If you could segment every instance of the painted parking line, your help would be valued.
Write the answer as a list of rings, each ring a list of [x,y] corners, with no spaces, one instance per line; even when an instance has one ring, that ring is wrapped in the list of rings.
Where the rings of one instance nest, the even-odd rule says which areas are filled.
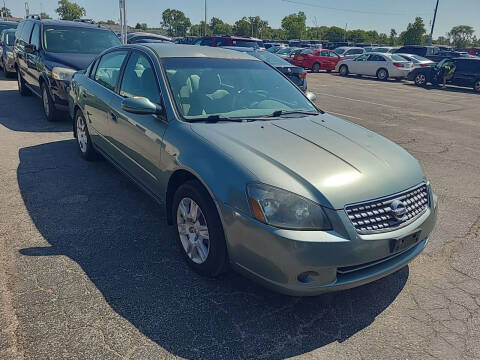
[[[343,99],[356,102],[364,103],[372,105],[385,107],[397,109],[402,109],[401,107],[384,104],[363,100],[346,97],[335,95],[324,93],[317,93],[317,95],[319,95],[337,98]]]

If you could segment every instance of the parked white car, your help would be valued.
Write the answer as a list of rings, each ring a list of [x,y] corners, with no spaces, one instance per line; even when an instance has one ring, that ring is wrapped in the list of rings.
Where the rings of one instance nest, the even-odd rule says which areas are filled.
[[[389,78],[395,78],[399,79],[406,78],[411,70],[413,70],[413,64],[397,54],[381,53],[367,53],[352,59],[345,59],[337,64],[336,69],[340,74],[342,76],[346,76],[351,73],[352,74],[372,76],[376,76],[380,80],[386,80]]]
[[[402,57],[408,61],[412,61],[414,68],[426,67],[430,67],[435,65],[436,63],[428,59],[418,55],[412,54],[399,53],[395,54],[398,55]]]
[[[364,48],[358,47],[339,47],[333,50],[335,51],[335,52],[343,57],[347,59],[352,58],[354,58],[366,52]]]

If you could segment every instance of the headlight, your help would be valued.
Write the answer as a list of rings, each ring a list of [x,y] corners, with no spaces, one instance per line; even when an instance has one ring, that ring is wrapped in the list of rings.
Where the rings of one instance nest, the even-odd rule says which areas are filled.
[[[331,230],[332,227],[323,209],[317,204],[300,196],[287,191],[263,184],[251,184],[247,186],[247,191],[253,217],[262,222],[280,228],[306,230]]]
[[[71,81],[73,74],[77,71],[69,68],[58,67],[54,67],[52,70],[52,77],[56,80],[67,81]]]

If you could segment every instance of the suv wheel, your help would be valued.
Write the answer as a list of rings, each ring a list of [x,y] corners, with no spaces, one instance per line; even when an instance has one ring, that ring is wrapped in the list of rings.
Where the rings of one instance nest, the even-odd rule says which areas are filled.
[[[427,83],[425,74],[421,73],[416,75],[414,81],[416,85],[422,87],[426,86],[426,82]]]
[[[389,74],[387,70],[382,68],[377,71],[377,78],[382,81],[386,81],[389,77]]]
[[[473,87],[476,92],[480,93],[480,79],[476,81],[474,85],[474,87]]]
[[[47,87],[46,85],[42,83],[41,87],[42,101],[44,113],[47,120],[51,122],[56,121],[58,117],[58,112],[56,109],[54,104]]]
[[[27,88],[22,77],[19,69],[17,69],[17,78],[19,91],[21,96],[27,96],[31,95],[31,93],[30,89]]]
[[[190,267],[198,273],[205,276],[215,277],[225,271],[227,267],[227,253],[225,237],[220,219],[217,210],[213,201],[208,193],[198,181],[189,181],[179,187],[174,196],[172,211],[172,215],[174,220],[178,236],[178,241],[187,262]]]

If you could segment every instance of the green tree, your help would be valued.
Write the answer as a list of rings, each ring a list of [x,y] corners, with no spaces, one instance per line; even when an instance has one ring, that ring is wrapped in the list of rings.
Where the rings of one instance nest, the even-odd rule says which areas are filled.
[[[396,30],[392,28],[390,31],[390,34],[389,43],[391,46],[395,46],[397,42],[397,32]]]
[[[291,14],[283,18],[281,25],[286,34],[289,39],[301,39],[306,33],[306,17],[305,13],[301,11],[295,14]]]
[[[191,22],[189,18],[185,16],[185,15],[182,11],[174,9],[166,9],[162,14],[162,22],[161,24],[163,28],[167,30],[167,34],[170,36],[185,36],[191,26]]]
[[[215,32],[214,30],[217,25],[221,25],[225,23],[220,19],[216,17],[212,17],[209,24],[210,29]]]
[[[424,23],[422,17],[416,17],[414,23],[409,23],[407,27],[406,31],[402,32],[400,36],[400,40],[402,44],[407,45],[419,45],[424,44],[425,40],[426,31]]]
[[[50,15],[44,12],[41,12],[39,16],[40,16],[41,19],[51,19]]]
[[[222,23],[217,23],[213,29],[213,31],[212,29],[213,34],[229,35],[233,35],[233,28],[230,24]]]
[[[452,28],[447,34],[450,41],[455,47],[460,48],[465,48],[472,45],[474,33],[474,29],[472,26],[464,25],[459,25]]]
[[[436,39],[438,40],[433,41],[434,44],[439,45],[450,45],[450,41],[447,37],[443,36],[440,36]]]
[[[9,9],[5,7],[1,7],[0,10],[0,14],[3,14],[4,17],[12,17],[12,15],[10,9]]]
[[[353,42],[358,43],[362,43],[369,42],[370,38],[365,30],[358,29],[356,30],[351,30],[347,32],[347,40]]]
[[[378,44],[387,45],[389,42],[389,38],[387,34],[385,33],[380,33],[378,37]]]
[[[58,6],[59,6],[55,11],[60,17],[63,20],[72,20],[81,18],[86,15],[86,10],[82,7],[77,4],[78,3],[67,1],[69,0],[59,0],[58,2]]]
[[[323,40],[327,40],[331,42],[343,41],[345,37],[345,30],[339,27],[333,26],[329,28],[328,29],[325,34],[325,39]]]
[[[116,25],[117,23],[113,20],[109,20],[111,19],[104,21],[99,21],[99,24],[104,25]]]
[[[307,33],[306,36],[308,39],[317,40],[322,40],[324,39],[324,35],[328,29],[329,28],[325,26],[321,26],[319,27],[311,27],[307,29]]]
[[[250,36],[251,34],[251,27],[250,23],[246,17],[243,17],[243,18],[235,22],[234,27],[233,25],[234,34],[237,36]]]
[[[143,30],[147,30],[148,29],[148,25],[145,23],[137,23],[135,27],[135,29]]]

